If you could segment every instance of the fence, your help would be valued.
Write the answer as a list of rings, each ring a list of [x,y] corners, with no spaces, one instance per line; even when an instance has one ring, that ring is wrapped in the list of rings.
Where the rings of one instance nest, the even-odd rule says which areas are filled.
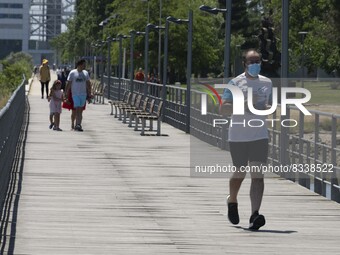
[[[299,128],[284,127],[277,122],[273,122],[269,129],[270,137],[269,163],[274,166],[283,165],[291,165],[300,166],[305,168],[312,165],[321,167],[325,170],[333,170],[325,172],[319,172],[312,169],[308,174],[299,172],[295,174],[290,174],[280,173],[281,176],[296,182],[317,193],[330,198],[340,203],[340,188],[339,184],[340,174],[340,153],[339,144],[337,144],[338,127],[340,124],[340,115],[325,113],[317,111],[310,111],[313,115],[307,119],[296,107],[288,107],[285,119],[281,116],[277,116],[276,112],[270,117],[283,121],[290,118],[291,113],[298,117]],[[214,106],[214,102],[208,102],[208,110],[207,115],[201,115],[201,95],[203,92],[196,90],[191,90],[190,119],[190,134],[205,142],[223,149],[228,150],[228,125],[213,126],[213,120],[224,118],[218,112],[218,107]],[[186,88],[167,85],[166,90],[167,95],[164,104],[163,121],[181,130],[186,130],[187,106],[186,101]],[[135,81],[131,84],[130,80],[115,78],[111,78],[110,99],[118,99],[118,95],[122,96],[126,90],[133,90],[142,93],[147,93],[149,97],[161,99],[162,86],[158,84],[148,83],[146,89],[144,82]],[[304,123],[308,123],[313,126],[313,131],[306,132]],[[327,132],[321,133],[320,124],[326,127]],[[107,78],[103,82],[107,82]]]
[[[1,109],[0,114],[0,206],[1,232],[1,236],[3,229],[3,225],[5,221],[4,218],[8,212],[8,208],[6,208],[8,205],[7,201],[9,193],[9,187],[13,180],[13,164],[16,154],[18,141],[21,134],[22,127],[24,120],[24,116],[26,107],[25,92],[25,78],[19,87],[14,92],[4,108]]]
[[[298,117],[299,126],[298,130],[287,129],[280,134],[284,149],[284,153],[281,160],[281,164],[290,164],[310,166],[318,166],[323,169],[321,172],[315,171],[309,174],[300,173],[293,176],[287,176],[290,180],[297,181],[302,185],[313,190],[317,193],[330,198],[340,203],[339,183],[340,175],[340,149],[337,143],[337,128],[340,123],[340,115],[310,110],[313,116],[307,117],[294,107],[288,109],[287,119],[291,117],[291,113],[295,111],[294,115]],[[272,146],[272,156],[277,155],[277,139],[273,139]],[[311,133],[306,133],[305,123],[312,123],[312,131],[308,131]],[[277,133],[277,129],[272,130]]]

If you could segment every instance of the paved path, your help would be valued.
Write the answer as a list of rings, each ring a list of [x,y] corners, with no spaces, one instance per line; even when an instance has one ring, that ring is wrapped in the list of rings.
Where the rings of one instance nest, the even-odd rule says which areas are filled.
[[[267,225],[257,232],[247,231],[250,208],[248,192],[249,188],[249,179],[245,180],[240,192],[239,205],[241,222],[239,226],[232,226],[226,219],[225,197],[228,183],[225,178],[191,178],[189,170],[189,149],[190,136],[165,124],[161,131],[169,136],[155,137],[143,137],[109,115],[110,110],[108,105],[88,105],[84,114],[83,133],[70,131],[70,114],[67,110],[62,113],[61,126],[63,132],[48,130],[48,102],[40,98],[40,86],[35,79],[29,95],[30,115],[22,188],[19,202],[15,241],[14,254],[149,254],[336,254],[340,254],[340,205],[315,194],[291,182],[277,178],[266,180],[265,194],[263,202],[262,213],[267,217]],[[211,147],[211,151],[219,149]]]

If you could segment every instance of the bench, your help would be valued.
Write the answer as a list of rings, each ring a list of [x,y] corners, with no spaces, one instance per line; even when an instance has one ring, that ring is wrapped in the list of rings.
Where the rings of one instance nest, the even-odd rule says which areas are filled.
[[[155,104],[153,100],[153,106],[151,111],[148,112],[150,113],[140,114],[136,114],[136,127],[138,128],[139,119],[141,119],[142,128],[141,131],[140,135],[144,136],[145,134],[146,119],[147,121],[148,119],[150,124],[149,127],[149,131],[153,131],[153,121],[156,120],[157,120],[157,126],[156,135],[159,136],[161,135],[161,115],[162,111],[163,101],[159,101],[156,112],[155,109]],[[150,107],[151,109],[151,104]]]
[[[119,114],[118,119],[121,120],[122,120],[122,108],[125,107],[129,106],[130,105],[134,105],[136,100],[137,95],[136,93],[132,93],[131,98],[132,99],[130,99],[126,102],[120,103],[115,106],[117,110],[118,109],[119,110]]]
[[[99,82],[92,94],[95,98],[94,102],[95,101],[101,102],[100,101],[101,96],[103,100],[102,103],[104,103],[104,92],[107,85],[106,83],[103,84]]]
[[[99,82],[96,80],[92,80],[90,81],[91,85],[91,90],[92,92],[95,91],[97,86],[98,86]]]
[[[109,100],[108,102],[111,106],[111,114],[109,115],[113,115],[113,109],[115,106],[115,116],[113,117],[117,118],[117,105],[120,104],[124,103],[128,103],[131,98],[131,92],[127,91],[125,91],[123,96],[123,100]]]
[[[128,110],[136,110],[140,108],[140,106],[142,99],[142,95],[140,94],[139,93],[136,97],[134,104],[133,103],[132,105],[133,101],[131,101],[131,104],[123,105],[120,107],[118,105],[119,109],[123,112],[124,119],[123,117],[123,123],[126,123],[126,119],[128,116]]]
[[[95,90],[96,92],[98,87],[100,83],[100,82],[96,80],[92,80],[91,83],[91,93],[94,97],[95,95]],[[95,100],[93,100],[94,105],[95,104]]]
[[[139,124],[141,121],[141,131],[140,135],[143,136],[147,135],[146,133],[147,120],[149,120],[149,128],[147,131],[153,131],[153,122],[157,120],[157,126],[156,135],[159,136],[161,135],[161,116],[163,104],[163,101],[160,100],[156,106],[156,99],[149,99],[149,97],[144,97],[140,94],[128,92],[125,97],[123,101],[108,101],[111,105],[111,114],[113,114],[113,107],[117,108],[115,109],[116,116],[119,110],[119,120],[122,120],[122,115],[124,115],[123,123],[126,123],[128,117],[129,121],[128,127],[132,127],[133,121],[135,118],[135,125],[134,130],[138,132]]]
[[[145,111],[138,111],[131,113],[131,117],[129,118],[131,118],[135,117],[136,121],[135,119],[135,124],[134,131],[138,131],[139,119],[138,117],[137,119],[137,115],[141,116],[142,115],[148,115],[152,114],[152,113],[154,109],[155,103],[155,99],[151,99],[149,102],[149,106],[147,110],[147,106]]]
[[[129,119],[129,123],[128,127],[132,127],[132,122],[134,118],[137,114],[140,114],[147,113],[147,107],[149,99],[149,97],[145,97],[143,100],[143,106],[137,109],[126,109],[126,114],[128,115]]]

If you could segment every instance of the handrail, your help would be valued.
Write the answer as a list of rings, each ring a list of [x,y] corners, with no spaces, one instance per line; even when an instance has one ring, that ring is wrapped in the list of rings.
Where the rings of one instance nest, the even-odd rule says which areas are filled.
[[[6,104],[0,111],[0,177],[0,220],[3,217],[5,201],[8,194],[9,182],[10,182],[12,169],[18,142],[21,131],[24,118],[25,110],[26,106],[25,95],[25,85],[26,79],[24,75],[22,82],[16,90],[15,90]]]

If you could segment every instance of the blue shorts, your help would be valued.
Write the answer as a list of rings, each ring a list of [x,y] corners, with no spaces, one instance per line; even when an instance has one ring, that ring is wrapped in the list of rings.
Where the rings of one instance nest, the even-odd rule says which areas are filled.
[[[79,96],[75,95],[77,96],[72,96],[74,107],[74,108],[83,107],[85,105],[86,101],[86,96]]]

